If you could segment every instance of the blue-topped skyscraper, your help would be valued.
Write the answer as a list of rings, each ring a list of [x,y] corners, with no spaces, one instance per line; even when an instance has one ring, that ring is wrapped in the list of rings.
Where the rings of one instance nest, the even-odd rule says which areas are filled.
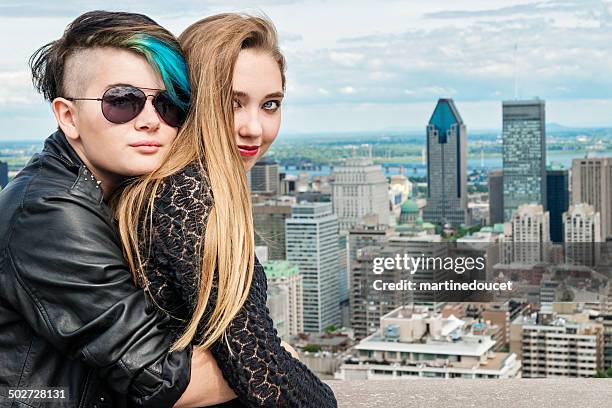
[[[538,99],[533,100],[522,100],[504,101],[502,105],[503,123],[503,192],[504,218],[508,222],[521,204],[541,204],[547,211],[546,176],[545,108],[545,101]]]
[[[428,195],[423,217],[424,221],[439,225],[449,224],[457,226],[462,225],[469,225],[471,221],[468,209],[467,190],[467,144],[466,127],[452,99],[439,99],[436,107],[427,126],[427,153]]]

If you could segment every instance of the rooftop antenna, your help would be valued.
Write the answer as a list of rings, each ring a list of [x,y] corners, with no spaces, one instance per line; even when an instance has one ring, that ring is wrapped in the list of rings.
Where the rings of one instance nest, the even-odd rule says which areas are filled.
[[[519,99],[518,94],[518,71],[517,67],[518,63],[517,62],[518,42],[516,42],[514,48],[514,99],[517,100]]]

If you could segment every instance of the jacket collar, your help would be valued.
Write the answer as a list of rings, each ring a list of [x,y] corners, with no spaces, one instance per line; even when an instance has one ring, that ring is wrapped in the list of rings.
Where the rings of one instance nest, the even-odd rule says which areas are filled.
[[[59,159],[71,171],[75,173],[77,177],[72,186],[71,191],[74,195],[92,198],[100,204],[103,200],[103,193],[100,187],[100,182],[97,181],[92,173],[85,165],[74,149],[69,143],[61,130],[58,130],[47,138],[44,145],[43,152],[51,155]]]
[[[74,149],[69,143],[61,130],[57,130],[45,140],[43,151],[58,157],[67,165],[74,170],[84,166],[84,164]]]

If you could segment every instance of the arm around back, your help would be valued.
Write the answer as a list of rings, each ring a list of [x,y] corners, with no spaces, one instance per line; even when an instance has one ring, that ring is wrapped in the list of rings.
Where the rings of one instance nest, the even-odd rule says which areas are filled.
[[[167,327],[167,318],[158,312],[142,290],[133,286],[130,273],[123,260],[123,254],[108,212],[90,201],[67,193],[26,199],[13,218],[8,239],[6,258],[10,265],[7,269],[11,275],[4,280],[11,286],[4,289],[9,301],[35,332],[68,357],[78,359],[95,368],[113,391],[122,394],[128,394],[132,404],[137,406],[164,407],[172,406],[179,398],[189,383],[191,364],[191,348],[179,352],[167,353],[173,339]]]

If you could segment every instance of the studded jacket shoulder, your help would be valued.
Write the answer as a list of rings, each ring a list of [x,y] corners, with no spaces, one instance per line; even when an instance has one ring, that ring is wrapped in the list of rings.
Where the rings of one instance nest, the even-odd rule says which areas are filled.
[[[253,280],[246,302],[230,325],[227,332],[227,343],[219,339],[210,349],[225,378],[243,404],[249,407],[337,407],[336,399],[330,388],[325,384],[302,363],[290,355],[282,346],[266,306],[267,279],[261,264],[256,260]],[[152,225],[151,245],[145,252],[145,274],[148,280],[148,290],[157,304],[174,318],[176,333],[180,333],[195,304],[200,266],[199,245],[213,201],[212,192],[208,178],[194,163],[166,180],[156,196]],[[212,289],[209,306],[216,301],[216,287]]]

